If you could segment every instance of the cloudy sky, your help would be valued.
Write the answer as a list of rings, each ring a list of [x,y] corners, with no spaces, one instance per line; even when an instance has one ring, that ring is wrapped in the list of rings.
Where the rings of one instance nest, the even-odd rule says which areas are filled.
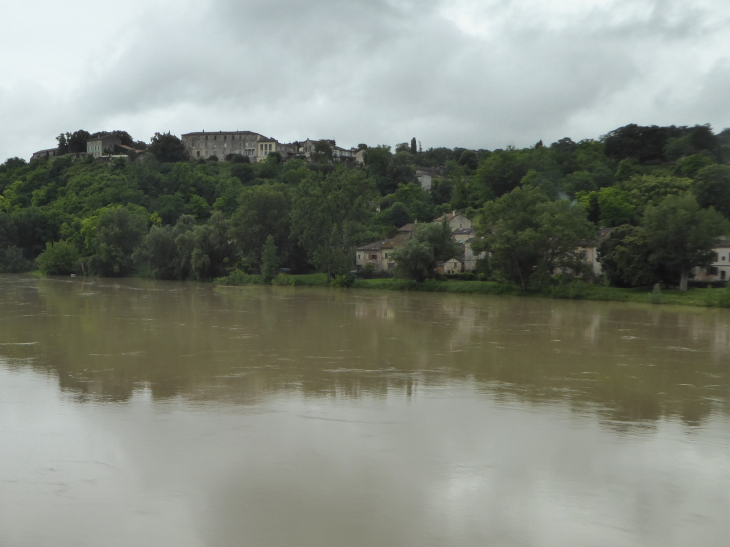
[[[0,22],[0,160],[13,155],[28,158],[34,150],[55,146],[55,136],[64,131],[124,129],[145,142],[157,131],[185,132],[248,129],[286,141],[313,138],[335,138],[341,146],[393,144],[417,137],[425,148],[437,146],[483,148],[530,145],[541,139],[549,143],[563,137],[594,138],[626,123],[691,125],[710,122],[717,131],[730,126],[730,11],[727,0],[284,0],[269,2],[238,0],[128,0],[122,3],[96,0],[28,0],[3,4]]]

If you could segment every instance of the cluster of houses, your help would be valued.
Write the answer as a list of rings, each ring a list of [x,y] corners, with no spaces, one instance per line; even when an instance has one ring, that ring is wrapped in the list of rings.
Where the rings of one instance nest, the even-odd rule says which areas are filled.
[[[203,131],[182,134],[182,142],[191,158],[207,159],[214,156],[222,160],[231,155],[247,156],[251,162],[264,161],[272,152],[278,152],[284,160],[299,157],[311,162],[317,153],[316,147],[321,141],[309,139],[284,144],[277,140],[252,131],[228,131],[208,132]],[[396,236],[359,247],[356,251],[356,267],[359,272],[369,266],[376,272],[392,272],[395,267],[393,256],[394,250],[405,245],[417,224],[407,224],[399,229]],[[439,273],[457,273],[474,271],[478,260],[485,257],[485,253],[475,255],[471,247],[477,235],[471,221],[463,215],[455,211],[445,217],[451,229],[453,239],[463,247],[463,255],[449,259],[438,267]],[[727,282],[730,278],[730,236],[719,238],[715,248],[716,260],[707,268],[695,268],[693,281],[702,283]],[[97,133],[86,142],[86,153],[100,160],[109,160],[119,157],[125,157],[136,149],[122,145],[119,138],[109,133]],[[597,250],[601,241],[609,236],[611,229],[600,229],[595,241],[583,243],[579,248],[594,274],[601,275],[601,266]],[[335,162],[353,165],[364,163],[364,149],[347,149],[337,146],[334,140],[327,140]],[[422,188],[428,192],[432,186],[432,179],[442,174],[438,168],[418,168],[416,176]],[[58,148],[39,150],[32,155],[31,160],[53,158],[58,156]],[[434,221],[441,222],[444,216]]]
[[[486,253],[475,254],[472,249],[472,244],[475,240],[476,232],[470,220],[462,214],[455,211],[432,222],[439,223],[445,219],[451,229],[452,238],[463,248],[463,256],[453,257],[437,266],[439,273],[458,273],[474,271],[478,260],[485,257]],[[409,223],[400,228],[394,237],[375,242],[356,248],[356,271],[362,271],[369,267],[376,273],[392,272],[396,266],[392,255],[396,248],[403,247],[410,238],[418,223]]]
[[[438,264],[437,271],[443,274],[470,272],[476,269],[477,261],[486,257],[486,253],[475,254],[471,247],[477,235],[470,220],[462,214],[455,211],[432,222],[439,223],[445,218],[450,226],[453,239],[463,248],[463,255],[451,258],[445,262]],[[394,237],[369,243],[356,249],[356,271],[362,271],[369,267],[376,273],[392,272],[396,266],[393,257],[395,249],[403,247],[410,238],[418,223],[410,223],[400,228]],[[714,262],[705,268],[695,268],[693,281],[697,283],[707,283],[726,282],[730,280],[730,235],[718,238],[714,250],[716,255]],[[598,254],[598,248],[601,242],[609,237],[612,228],[603,228],[598,231],[595,240],[582,242],[578,249],[582,254],[583,258],[595,276],[603,273]]]
[[[280,142],[276,139],[251,131],[228,131],[208,132],[202,131],[183,134],[181,140],[190,157],[196,159],[207,159],[214,157],[223,160],[230,155],[239,155],[247,157],[253,163],[264,161],[272,152],[278,152],[284,160],[296,158],[312,161],[317,153],[316,146],[322,141],[309,139],[287,143]],[[87,141],[86,153],[101,161],[128,156],[130,152],[139,152],[133,148],[121,144],[121,140],[113,134],[103,132],[94,135]],[[333,162],[353,165],[365,163],[365,150],[358,148],[347,149],[336,145],[335,140],[325,139],[332,152]],[[416,176],[423,190],[430,191],[432,184],[432,178],[441,174],[440,168],[423,168],[417,169]],[[31,160],[56,158],[59,154],[58,147],[38,151],[32,154]]]

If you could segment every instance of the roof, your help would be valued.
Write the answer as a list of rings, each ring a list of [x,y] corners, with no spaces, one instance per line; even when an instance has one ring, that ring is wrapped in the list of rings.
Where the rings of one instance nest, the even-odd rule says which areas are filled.
[[[357,250],[366,251],[374,251],[378,250],[396,248],[404,246],[408,239],[408,234],[401,233],[392,238],[374,242],[357,248]]]
[[[476,232],[473,228],[455,228],[457,229],[452,230],[452,235],[473,234],[477,233]]]
[[[33,155],[44,153],[48,153],[57,151],[58,149],[58,147],[54,147],[54,148],[45,149],[34,152]]]
[[[409,233],[414,231],[417,226],[417,223],[409,223],[405,225],[398,229],[398,232],[405,233]]]
[[[453,260],[463,264],[463,260],[455,257],[453,257],[449,259],[444,262],[448,262]]]
[[[206,131],[198,132],[193,132],[182,134],[183,137],[192,136],[214,135],[223,134],[248,135],[259,135],[265,139],[267,138],[258,133],[246,130],[244,131],[240,131],[233,131],[205,132]],[[268,140],[273,140],[272,138]]]

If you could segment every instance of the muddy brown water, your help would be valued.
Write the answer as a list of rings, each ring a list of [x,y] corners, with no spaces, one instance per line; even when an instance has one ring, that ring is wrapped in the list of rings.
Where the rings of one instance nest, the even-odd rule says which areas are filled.
[[[730,311],[518,298],[271,287],[218,288],[211,285],[124,280],[40,279],[0,275],[0,546],[321,546],[727,546],[730,542]]]

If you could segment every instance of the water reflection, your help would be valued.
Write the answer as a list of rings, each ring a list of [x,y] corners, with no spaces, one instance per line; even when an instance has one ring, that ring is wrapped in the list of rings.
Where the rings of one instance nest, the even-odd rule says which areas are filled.
[[[698,424],[713,412],[728,413],[730,314],[727,310],[683,309],[530,299],[268,288],[217,288],[207,285],[121,281],[30,280],[18,277],[2,278],[0,354],[16,365],[55,374],[61,387],[82,399],[126,401],[140,388],[149,388],[155,400],[181,396],[189,400],[257,404],[269,394],[291,391],[318,397],[385,397],[399,392],[412,397],[420,387],[467,381],[500,400],[514,398],[536,404],[560,401],[581,412],[597,412],[608,422],[650,422],[676,415],[689,425]]]
[[[0,276],[0,546],[111,546],[407,546],[440,545],[477,546],[724,546],[728,544],[728,371],[730,314],[725,310],[698,310],[510,298],[266,288],[218,288],[195,284],[47,279]]]

